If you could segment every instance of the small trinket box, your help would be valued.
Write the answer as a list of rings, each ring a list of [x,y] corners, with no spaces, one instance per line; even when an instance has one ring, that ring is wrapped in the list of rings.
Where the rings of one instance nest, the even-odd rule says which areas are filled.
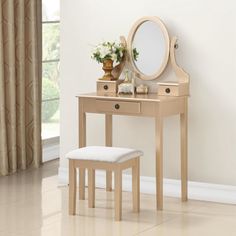
[[[149,86],[142,84],[136,87],[136,93],[139,94],[148,94],[148,87]]]
[[[118,88],[118,94],[130,94],[134,95],[134,87],[133,83],[123,83],[119,85]]]
[[[128,70],[126,70],[125,73],[125,78],[122,83],[118,86],[118,94],[130,94],[134,95],[135,92],[134,79],[132,79],[132,72]]]

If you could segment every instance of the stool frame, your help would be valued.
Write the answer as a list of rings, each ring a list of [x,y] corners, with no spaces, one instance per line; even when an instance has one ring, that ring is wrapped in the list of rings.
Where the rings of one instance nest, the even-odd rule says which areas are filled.
[[[77,179],[76,181],[77,175],[77,168],[88,169],[88,205],[91,209],[95,207],[95,170],[100,169],[108,171],[114,171],[114,177],[115,185],[114,189],[115,195],[115,220],[120,222],[122,215],[122,171],[129,168],[132,168],[132,187],[133,209],[134,212],[139,212],[140,208],[140,170],[139,157],[138,157],[122,162],[109,162],[99,161],[85,160],[69,159],[69,215],[76,215],[76,199]],[[79,186],[79,191],[84,191],[83,186]]]

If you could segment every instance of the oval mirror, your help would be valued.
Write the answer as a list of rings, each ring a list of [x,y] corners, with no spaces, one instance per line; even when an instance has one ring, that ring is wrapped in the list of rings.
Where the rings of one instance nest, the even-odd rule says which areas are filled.
[[[152,80],[158,78],[164,70],[167,64],[169,56],[169,36],[166,28],[162,21],[157,17],[144,17],[137,21],[132,28],[129,34],[128,41],[128,49],[130,57],[130,61],[132,66],[137,74],[141,79],[148,80]],[[138,54],[137,56],[136,51]]]

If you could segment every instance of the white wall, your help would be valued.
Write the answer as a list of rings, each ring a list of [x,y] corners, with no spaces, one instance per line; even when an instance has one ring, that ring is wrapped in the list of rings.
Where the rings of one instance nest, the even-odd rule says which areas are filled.
[[[166,24],[170,34],[179,36],[180,48],[177,52],[178,62],[191,76],[191,97],[189,101],[189,178],[193,181],[214,183],[230,185],[236,185],[236,103],[235,99],[236,83],[236,4],[234,0],[223,1],[211,0],[180,0],[176,1],[166,0],[141,0],[137,1],[113,0],[104,0],[100,1],[90,0],[75,0],[65,1],[61,0],[61,7],[61,153],[60,167],[67,167],[67,162],[64,157],[66,152],[73,148],[77,147],[78,140],[77,135],[78,128],[77,121],[77,101],[75,96],[80,93],[95,91],[95,81],[102,73],[101,66],[90,59],[91,45],[99,43],[102,39],[109,40],[118,39],[121,34],[127,36],[133,23],[139,18],[146,15],[155,15],[160,17]],[[154,123],[152,119],[146,118],[124,117],[114,117],[114,146],[126,146],[143,149],[145,154],[141,163],[141,176],[154,176]],[[164,175],[168,178],[179,178],[179,122],[177,117],[172,117],[165,120]],[[88,144],[103,144],[104,136],[104,120],[102,115],[88,115]]]

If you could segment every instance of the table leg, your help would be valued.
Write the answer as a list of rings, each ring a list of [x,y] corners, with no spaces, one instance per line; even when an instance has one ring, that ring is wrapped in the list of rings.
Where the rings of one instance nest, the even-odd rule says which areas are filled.
[[[79,101],[79,146],[80,148],[86,146],[86,114],[83,110],[83,99],[80,98]],[[85,170],[84,168],[80,168],[79,171],[79,198],[80,200],[84,200],[85,198]]]
[[[184,113],[180,114],[180,118],[181,134],[181,187],[182,201],[187,201],[188,195],[187,181],[188,177],[188,170],[187,153],[188,147],[187,149],[188,143],[187,144],[188,128],[188,117],[187,102],[187,98],[185,98],[184,105]]]
[[[112,115],[107,115],[106,113],[105,118],[105,140],[106,146],[112,146]],[[112,191],[112,171],[106,171],[106,191]]]
[[[163,209],[163,118],[160,116],[156,118],[156,201],[158,211]]]

